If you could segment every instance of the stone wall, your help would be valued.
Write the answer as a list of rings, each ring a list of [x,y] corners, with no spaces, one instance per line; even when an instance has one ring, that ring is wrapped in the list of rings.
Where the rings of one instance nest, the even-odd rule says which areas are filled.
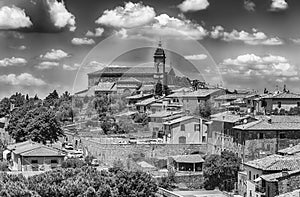
[[[183,154],[188,153],[199,152],[206,153],[207,149],[207,144],[101,144],[92,140],[85,139],[81,139],[82,144],[84,148],[88,150],[91,154],[98,158],[102,162],[111,165],[114,161],[119,159],[125,162],[128,157],[134,155],[147,158],[160,157],[166,157]]]
[[[300,188],[300,173],[296,173],[298,174],[292,175],[289,177],[285,179],[279,181],[278,184],[278,190],[279,194],[281,194],[293,191]]]

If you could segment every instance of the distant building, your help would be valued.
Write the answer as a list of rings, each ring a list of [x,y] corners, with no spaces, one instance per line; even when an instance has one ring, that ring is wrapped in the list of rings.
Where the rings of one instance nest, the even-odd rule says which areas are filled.
[[[183,112],[181,111],[159,111],[155,113],[149,115],[149,130],[154,134],[152,135],[156,137],[160,137],[162,138],[164,136],[159,136],[159,133],[163,134],[163,124],[165,121],[175,119],[184,116]]]
[[[44,171],[53,169],[61,166],[61,165],[64,160],[65,155],[63,151],[57,148],[30,141],[27,141],[19,143],[13,144],[8,146],[4,156],[4,159],[8,160],[10,164],[9,168],[13,171]]]
[[[278,110],[279,113],[281,109],[285,109],[283,110],[288,111],[292,108],[296,107],[300,107],[300,94],[286,92],[282,92],[277,94],[265,96],[266,97],[261,98],[262,102],[261,104],[264,108],[264,109],[267,114],[271,114],[273,110]]]
[[[192,172],[202,172],[204,160],[201,155],[197,154],[193,154],[191,155],[178,155],[170,157],[168,160],[169,165],[171,165],[176,171],[183,172],[187,172],[185,171]]]
[[[279,190],[285,191],[290,190],[293,186],[295,190],[297,186],[299,189],[300,171],[300,157],[275,155],[271,155],[264,158],[251,161],[244,163],[244,169],[247,175],[247,188],[246,195],[248,197],[272,197],[279,194],[278,193]],[[283,185],[288,183],[289,181],[291,186]]]
[[[198,117],[194,116],[185,116],[174,119],[165,121],[163,124],[164,126],[164,139],[166,143],[175,144],[197,144],[206,143],[207,141],[207,136],[208,126],[206,123],[206,121]]]
[[[173,93],[173,94],[167,96],[167,98],[168,98],[172,99],[172,103],[177,103],[181,105],[183,110],[187,110],[191,113],[193,113],[197,111],[195,110],[199,110],[200,105],[204,105],[206,102],[210,102],[212,106],[216,106],[214,99],[219,96],[225,94],[225,90],[221,89],[198,89],[198,90],[190,92],[185,92],[185,91]]]
[[[237,151],[242,154],[243,159],[246,161],[264,157],[268,155],[275,154],[281,149],[289,147],[292,144],[298,144],[300,136],[300,116],[275,116],[265,117],[259,117],[259,120],[245,124],[242,124],[234,127],[235,142],[243,148]]]

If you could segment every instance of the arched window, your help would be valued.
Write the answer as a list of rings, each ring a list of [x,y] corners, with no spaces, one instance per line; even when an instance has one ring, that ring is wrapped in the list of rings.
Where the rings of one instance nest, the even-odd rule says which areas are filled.
[[[184,136],[180,136],[179,139],[179,144],[186,144],[186,137]]]

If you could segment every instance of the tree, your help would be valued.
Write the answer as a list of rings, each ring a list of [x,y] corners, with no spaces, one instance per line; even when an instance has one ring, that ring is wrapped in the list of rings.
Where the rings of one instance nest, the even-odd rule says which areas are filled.
[[[198,107],[196,109],[195,114],[200,116],[204,118],[209,118],[211,114],[215,113],[215,109],[212,107],[211,102],[207,101],[203,102],[205,103],[200,103]]]
[[[53,106],[51,107],[56,107],[58,103],[59,99],[59,96],[56,90],[55,90],[47,96],[44,100],[44,105],[48,107]]]
[[[3,98],[0,102],[0,118],[5,116],[9,114],[10,112],[11,103],[9,99],[5,97],[6,98]]]
[[[219,155],[210,155],[205,161],[203,166],[204,184],[205,189],[213,189],[217,187],[221,190],[232,191],[230,190],[234,189],[234,184],[237,180],[237,174],[240,169],[240,167],[241,159],[237,157],[234,153],[228,151],[224,151]]]
[[[46,141],[54,142],[58,140],[59,137],[63,136],[63,132],[60,124],[58,120],[56,119],[55,112],[52,110],[42,106],[37,106],[30,103],[22,105],[23,106],[14,110],[9,121],[7,129],[8,133],[18,142],[26,141],[30,139],[37,142],[46,143]]]
[[[98,114],[100,118],[104,116],[106,116],[106,114],[109,109],[109,101],[107,96],[105,95],[101,95],[103,96],[98,96],[94,98],[92,102],[93,102],[94,107],[97,111]]]
[[[62,168],[80,168],[84,166],[85,165],[87,164],[83,161],[77,158],[71,158],[69,159],[68,159],[62,162]]]

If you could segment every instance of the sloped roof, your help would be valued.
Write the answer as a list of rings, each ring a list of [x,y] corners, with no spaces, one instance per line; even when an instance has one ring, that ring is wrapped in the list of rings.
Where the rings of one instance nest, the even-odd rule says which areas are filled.
[[[172,156],[173,159],[178,163],[200,163],[204,162],[203,157],[202,159],[201,155],[195,154],[191,155],[182,155]]]
[[[116,83],[108,82],[99,82],[97,86],[96,85],[94,91],[116,91],[115,84]]]
[[[230,112],[222,112],[220,113],[211,115],[211,120],[220,121],[224,122],[235,123],[245,119],[249,118],[249,115],[243,116],[237,115],[239,114],[234,114]]]
[[[182,116],[184,117],[180,117],[169,121],[164,122],[163,124],[167,125],[171,125],[182,122],[188,120],[196,118],[195,116]]]
[[[246,130],[300,130],[300,117],[298,116],[271,116],[269,121],[265,119],[263,119],[246,124],[234,127],[235,129]]]
[[[135,95],[126,97],[126,99],[136,99],[149,98],[147,97],[152,96],[152,94],[139,94]]]
[[[157,98],[156,100],[155,97],[151,97],[151,98],[146,99],[139,102],[134,105],[141,106],[150,105],[152,103],[156,102]]]
[[[265,180],[269,182],[272,181],[278,181],[279,178],[281,178],[291,175],[295,174],[300,173],[300,170],[295,170],[293,171],[280,172],[276,173],[261,175],[260,177]]]
[[[251,161],[246,162],[245,165],[253,167],[257,169],[259,169],[267,171],[279,171],[285,169],[292,171],[290,170],[295,170],[299,169],[300,163],[300,157],[298,156],[283,156],[275,154],[259,159],[258,159]]]
[[[198,89],[197,91],[189,92],[181,91],[183,92],[177,92],[167,96],[169,98],[191,98],[206,97],[210,95],[219,91],[221,90],[219,89]]]
[[[240,98],[244,98],[249,95],[245,94],[247,95],[243,94],[224,94],[226,95],[222,95],[215,98],[215,100],[235,100]]]
[[[61,151],[55,148],[51,147],[39,143],[28,141],[24,141],[26,142],[23,142],[11,145],[8,146],[7,149],[15,153],[15,154],[19,154],[23,156],[64,156]]]
[[[141,83],[141,81],[133,77],[124,77],[126,78],[122,78],[118,80],[118,83],[123,82],[130,82],[137,83]]]
[[[117,67],[111,67],[107,66],[102,69],[88,74],[89,75],[100,75],[104,73],[116,74],[116,73],[120,74],[118,73],[137,73],[148,74],[152,74],[156,73],[156,70],[154,66],[152,67],[140,67],[136,66],[130,67],[121,66]],[[165,68],[167,73],[171,71],[171,67],[167,67],[167,65]]]
[[[151,168],[156,169],[156,167],[144,161],[139,162],[137,164],[143,168]]]
[[[300,94],[293,93],[283,92],[278,94],[277,94],[271,97],[271,98],[276,99],[300,99]]]
[[[283,154],[287,154],[290,155],[295,154],[300,152],[300,144],[297,144],[297,145],[283,149],[279,150],[278,152]]]
[[[165,117],[173,115],[176,115],[182,113],[182,111],[168,111],[162,110],[164,111],[158,111],[148,116],[151,117]]]

